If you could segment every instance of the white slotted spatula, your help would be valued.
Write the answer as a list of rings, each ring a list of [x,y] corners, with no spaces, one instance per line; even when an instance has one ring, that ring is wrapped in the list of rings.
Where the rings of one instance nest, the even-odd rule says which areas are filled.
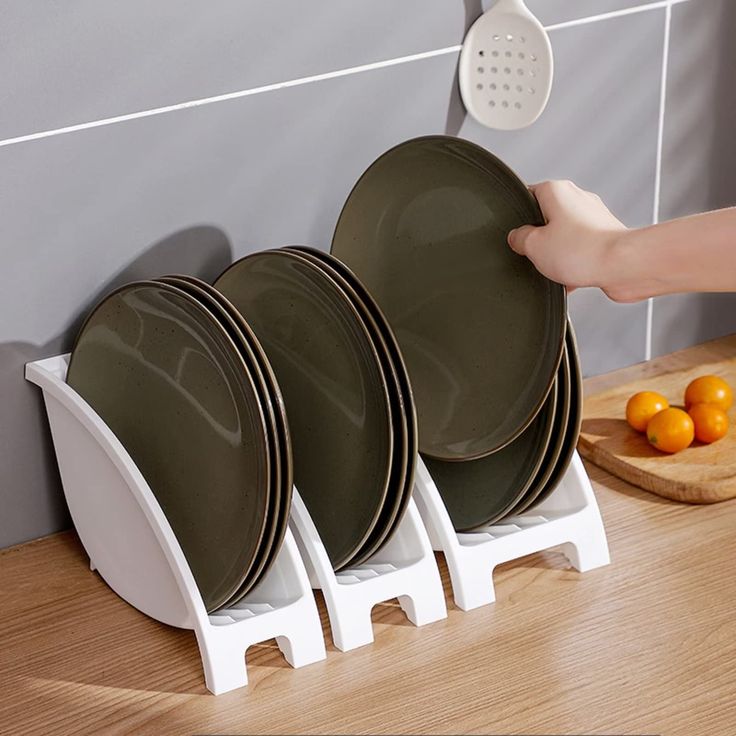
[[[535,121],[546,107],[551,88],[553,73],[553,59],[550,41],[542,25],[521,0],[497,0],[493,7],[478,18],[467,33],[460,53],[459,66],[459,86],[464,105],[470,114],[480,123],[491,128],[510,130],[526,127]]]

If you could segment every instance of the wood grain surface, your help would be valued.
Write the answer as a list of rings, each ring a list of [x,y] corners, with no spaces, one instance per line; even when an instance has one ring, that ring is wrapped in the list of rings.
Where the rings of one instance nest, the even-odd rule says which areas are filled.
[[[657,450],[648,443],[646,436],[631,429],[625,421],[625,408],[628,398],[636,392],[650,390],[663,394],[673,406],[682,406],[685,388],[692,379],[705,374],[720,375],[736,388],[736,336],[730,336],[661,358],[635,373],[631,380],[624,380],[630,369],[612,374],[609,379],[618,379],[615,385],[600,392],[586,390],[582,429],[578,446],[581,455],[621,478],[644,489],[673,500],[695,503],[710,503],[736,497],[736,429],[732,429],[724,438],[707,446],[697,442],[679,453],[668,455]],[[732,407],[729,417],[732,428],[736,423],[736,407]]]
[[[0,734],[449,734],[731,734],[736,733],[736,586],[733,561],[736,556],[736,501],[700,506],[678,504],[646,493],[588,465],[609,535],[612,565],[583,574],[570,570],[561,554],[551,550],[506,564],[496,570],[497,603],[466,613],[454,608],[448,591],[449,619],[421,628],[412,627],[394,603],[374,608],[376,643],[345,654],[333,648],[327,626],[328,660],[297,670],[289,668],[272,642],[248,649],[249,687],[216,698],[205,690],[194,634],[155,623],[123,602],[87,566],[86,557],[73,532],[56,535],[0,553],[1,624],[0,629]]]

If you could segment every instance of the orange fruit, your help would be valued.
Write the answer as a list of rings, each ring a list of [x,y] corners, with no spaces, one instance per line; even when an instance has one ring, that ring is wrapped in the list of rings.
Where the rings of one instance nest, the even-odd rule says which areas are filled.
[[[642,391],[631,396],[626,405],[626,419],[629,425],[637,431],[644,432],[650,419],[659,412],[669,407],[669,403],[665,397],[658,393],[653,391]]]
[[[727,382],[721,377],[713,375],[705,375],[695,379],[687,386],[685,394],[685,405],[686,409],[695,404],[714,404],[723,411],[727,411],[733,405],[733,393],[731,388]]]
[[[654,415],[647,426],[647,439],[655,448],[668,453],[675,453],[688,447],[694,439],[694,421],[683,409],[673,408],[667,408]]]
[[[707,443],[711,443],[723,437],[727,433],[729,424],[728,416],[723,410],[712,404],[693,404],[688,411],[688,412],[694,423],[694,428],[695,436],[700,442]]]

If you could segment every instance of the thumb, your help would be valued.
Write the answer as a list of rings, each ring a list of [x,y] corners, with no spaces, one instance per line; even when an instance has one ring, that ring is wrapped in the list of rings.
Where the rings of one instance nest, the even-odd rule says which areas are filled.
[[[536,228],[530,225],[525,225],[510,231],[507,237],[507,241],[512,250],[521,255],[526,255],[529,236]]]

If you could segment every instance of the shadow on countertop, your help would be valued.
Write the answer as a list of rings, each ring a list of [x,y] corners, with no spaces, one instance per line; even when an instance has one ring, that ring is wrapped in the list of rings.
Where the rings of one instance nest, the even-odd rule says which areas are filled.
[[[10,546],[68,527],[71,523],[63,495],[41,393],[24,379],[24,364],[68,351],[87,313],[105,294],[130,281],[152,278],[174,272],[190,274],[211,282],[232,260],[232,247],[225,233],[218,228],[208,225],[197,225],[180,230],[154,243],[124,268],[115,274],[90,297],[80,300],[79,308],[63,332],[41,345],[17,341],[0,343],[0,498],[3,510],[0,526],[0,547]]]

